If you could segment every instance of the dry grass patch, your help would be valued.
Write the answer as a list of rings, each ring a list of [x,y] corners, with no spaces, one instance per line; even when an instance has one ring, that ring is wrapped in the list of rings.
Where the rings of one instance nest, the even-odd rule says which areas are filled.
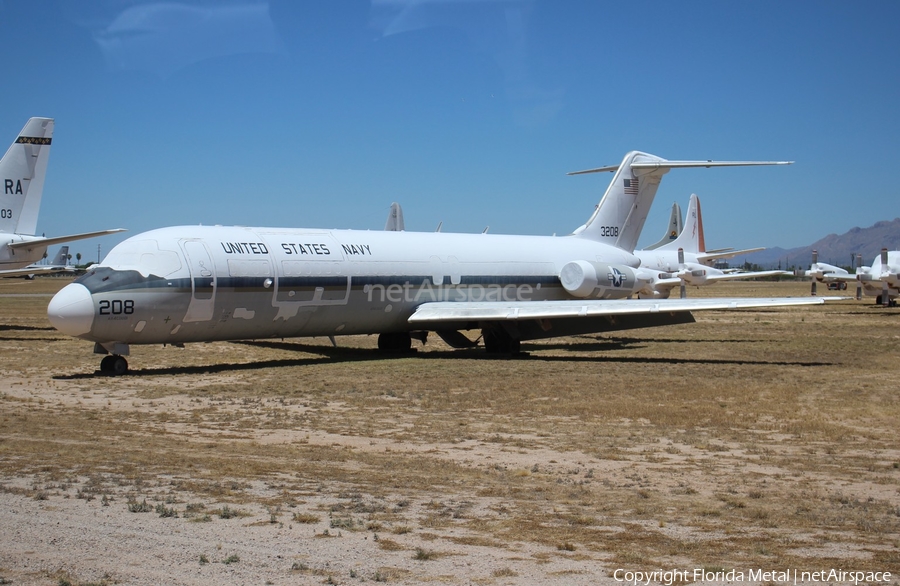
[[[4,383],[0,391],[0,493],[48,499],[101,500],[123,509],[130,499],[179,514],[170,522],[216,521],[224,506],[260,518],[314,526],[318,536],[375,539],[382,556],[401,551],[405,562],[419,554],[410,538],[429,541],[421,567],[437,566],[443,545],[507,552],[526,548],[528,564],[584,556],[611,564],[691,564],[714,567],[841,564],[840,554],[900,574],[900,559],[883,545],[900,543],[900,405],[897,401],[900,309],[885,310],[854,302],[799,309],[697,313],[697,324],[527,343],[528,359],[491,361],[478,352],[452,351],[434,340],[412,357],[380,358],[373,337],[340,338],[338,350],[325,340],[196,344],[185,349],[134,347],[132,375],[118,379],[91,376],[97,365],[89,344],[57,335],[45,321],[46,298],[0,297],[0,343]],[[806,295],[809,284],[749,284],[706,288],[690,295]],[[406,572],[391,565],[378,570],[385,581],[407,579]],[[63,282],[38,280],[33,284],[48,292]],[[22,284],[0,284],[0,291],[24,291]],[[517,577],[498,568],[495,579]]]

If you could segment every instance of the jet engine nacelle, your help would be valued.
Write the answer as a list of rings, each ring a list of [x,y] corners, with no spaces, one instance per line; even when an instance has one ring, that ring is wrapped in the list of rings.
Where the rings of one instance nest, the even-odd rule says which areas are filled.
[[[679,272],[677,276],[683,279],[687,283],[693,285],[702,285],[706,283],[708,271],[705,269],[687,269]]]
[[[561,283],[567,292],[576,297],[587,298],[622,298],[630,296],[640,290],[643,283],[638,277],[634,269],[625,265],[616,265],[607,263],[580,260],[570,262],[564,265],[559,275]]]

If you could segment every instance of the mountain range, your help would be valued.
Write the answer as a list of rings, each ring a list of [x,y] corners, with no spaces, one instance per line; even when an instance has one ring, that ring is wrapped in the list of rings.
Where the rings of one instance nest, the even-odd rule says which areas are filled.
[[[842,235],[830,234],[808,246],[788,249],[778,247],[770,248],[758,252],[729,259],[729,265],[733,267],[741,266],[746,262],[765,268],[809,268],[813,249],[817,250],[819,261],[839,266],[850,267],[856,254],[861,253],[863,265],[871,265],[874,258],[880,254],[881,249],[885,247],[889,250],[900,250],[900,218],[896,218],[892,221],[881,221],[868,228],[855,227]]]

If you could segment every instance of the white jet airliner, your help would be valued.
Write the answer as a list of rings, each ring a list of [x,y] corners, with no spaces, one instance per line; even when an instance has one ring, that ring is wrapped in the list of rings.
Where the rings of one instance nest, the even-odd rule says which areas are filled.
[[[379,349],[409,350],[412,332],[434,331],[456,348],[474,345],[461,331],[480,329],[488,353],[517,353],[522,340],[693,322],[691,311],[823,303],[822,298],[753,298],[645,300],[627,299],[643,286],[638,277],[639,258],[632,254],[662,176],[672,168],[772,164],[755,162],[670,161],[641,152],[628,152],[621,164],[591,171],[614,171],[613,179],[589,221],[567,237],[421,232],[191,226],[161,228],[129,238],[111,250],[103,262],[61,290],[48,305],[48,319],[60,332],[94,342],[94,353],[109,354],[101,361],[101,372],[125,374],[131,345],[359,334],[378,334]]]
[[[116,229],[49,238],[35,235],[54,127],[54,119],[34,117],[28,120],[21,133],[0,160],[0,277],[26,276],[37,272],[28,266],[42,259],[49,245],[89,238],[124,231]]]

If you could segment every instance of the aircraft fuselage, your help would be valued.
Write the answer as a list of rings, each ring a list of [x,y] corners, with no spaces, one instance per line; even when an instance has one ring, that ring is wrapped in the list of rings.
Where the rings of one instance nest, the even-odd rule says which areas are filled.
[[[14,234],[4,234],[0,233],[0,270],[8,270],[21,268],[40,261],[43,257],[47,250],[47,245],[41,244],[42,237],[29,236]],[[34,246],[14,249],[7,245],[24,241],[34,242]]]
[[[50,314],[57,316],[54,325],[66,333],[103,344],[174,344],[200,341],[356,334],[410,331],[409,317],[421,303],[436,301],[536,301],[574,298],[560,285],[560,269],[572,260],[598,261],[635,268],[640,260],[623,250],[579,237],[508,236],[504,235],[223,227],[172,227],[147,232],[126,240],[111,251],[104,262],[63,290],[53,301]],[[631,294],[632,283],[623,283],[615,278],[595,298],[623,298]]]

